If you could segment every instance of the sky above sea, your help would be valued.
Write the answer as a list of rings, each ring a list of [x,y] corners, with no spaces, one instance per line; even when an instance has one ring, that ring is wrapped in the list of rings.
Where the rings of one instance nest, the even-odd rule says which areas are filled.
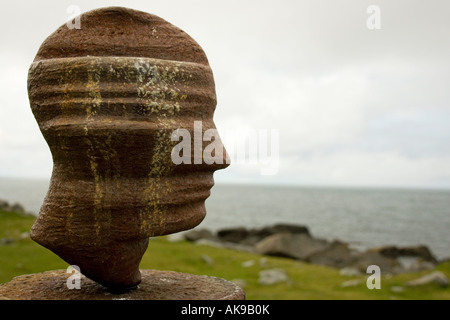
[[[447,39],[450,28],[450,2],[445,0],[427,1],[409,0],[387,1],[346,0],[222,1],[98,1],[19,1],[3,3],[0,30],[0,176],[49,179],[52,169],[51,154],[30,109],[27,92],[27,72],[41,43],[54,31],[71,18],[70,6],[75,5],[81,13],[104,6],[123,6],[158,15],[182,29],[195,39],[204,49],[214,74],[218,104],[213,118],[232,161],[230,167],[215,174],[217,183],[237,183],[450,188],[450,72],[450,43]],[[256,136],[258,140],[255,161],[249,161],[250,156],[239,157],[236,141],[249,141]],[[260,142],[264,135],[268,158],[262,159]],[[264,175],[261,170],[271,165],[276,169]],[[377,17],[370,9],[371,4],[378,6]],[[369,27],[375,17],[379,23],[375,29]]]

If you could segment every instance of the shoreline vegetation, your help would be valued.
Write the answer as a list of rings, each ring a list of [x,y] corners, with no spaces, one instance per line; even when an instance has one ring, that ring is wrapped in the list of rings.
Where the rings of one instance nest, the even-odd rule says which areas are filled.
[[[205,229],[195,229],[170,236],[151,238],[148,248],[141,261],[140,269],[167,270],[219,277],[236,283],[244,289],[248,300],[282,299],[287,300],[320,299],[330,300],[391,299],[401,299],[450,300],[450,263],[448,259],[438,261],[426,246],[405,247],[390,246],[357,251],[349,247],[346,243],[315,238],[305,226],[291,225],[274,225],[259,229],[231,228],[220,230],[215,233]],[[27,213],[19,204],[10,205],[5,201],[0,201],[0,285],[20,275],[67,268],[68,264],[50,251],[32,241],[29,236],[29,231],[37,216]],[[369,289],[368,285],[371,275],[367,270],[368,265],[378,264],[381,272],[379,281],[382,289]]]

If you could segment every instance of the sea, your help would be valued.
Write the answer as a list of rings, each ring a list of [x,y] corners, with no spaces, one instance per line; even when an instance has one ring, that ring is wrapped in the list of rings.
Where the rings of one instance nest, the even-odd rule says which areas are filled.
[[[206,202],[207,216],[197,228],[204,228],[216,231],[221,229],[237,227],[256,228],[282,223],[294,224],[307,226],[312,235],[319,238],[343,241],[360,250],[387,245],[406,246],[426,245],[438,259],[446,259],[450,257],[450,190],[368,188],[321,187],[223,184],[218,183],[211,189],[211,195]],[[37,215],[48,188],[49,180],[25,180],[0,178],[0,199],[13,203],[20,203],[27,211]]]

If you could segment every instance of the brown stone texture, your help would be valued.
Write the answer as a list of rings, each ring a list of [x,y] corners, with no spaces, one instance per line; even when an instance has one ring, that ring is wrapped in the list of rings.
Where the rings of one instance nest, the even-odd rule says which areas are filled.
[[[142,282],[135,288],[119,293],[110,292],[106,288],[82,275],[80,281],[80,289],[68,289],[67,284],[68,278],[72,275],[64,270],[54,270],[40,273],[18,276],[8,283],[0,285],[0,300],[120,300],[245,300],[245,294],[243,290],[233,283],[219,278],[207,276],[201,276],[170,271],[142,270]]]
[[[28,89],[31,108],[53,156],[53,172],[48,192],[31,232],[32,239],[55,253],[71,265],[77,265],[86,276],[106,286],[120,288],[133,287],[140,282],[139,264],[148,244],[148,237],[170,234],[196,227],[206,215],[205,203],[214,184],[213,171],[227,167],[225,151],[222,160],[212,163],[203,157],[198,165],[198,155],[193,150],[191,164],[174,164],[171,157],[172,150],[179,142],[171,139],[174,130],[187,129],[194,138],[194,121],[202,121],[202,132],[215,128],[213,118],[216,102],[214,79],[205,54],[199,45],[183,31],[157,16],[125,8],[113,7],[90,11],[81,15],[81,29],[70,29],[64,24],[43,42],[29,70]],[[218,136],[216,143],[223,147]],[[209,142],[202,142],[203,149]]]

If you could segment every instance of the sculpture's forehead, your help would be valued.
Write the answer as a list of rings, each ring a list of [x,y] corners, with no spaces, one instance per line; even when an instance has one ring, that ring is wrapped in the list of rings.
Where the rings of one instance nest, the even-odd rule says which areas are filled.
[[[168,60],[198,63],[208,65],[208,61],[204,52],[198,43],[183,31],[158,16],[126,8],[116,7],[110,7],[91,11],[80,15],[80,29],[69,29],[65,23],[46,39],[41,46],[34,61],[57,58],[94,56],[114,56],[143,57]]]

